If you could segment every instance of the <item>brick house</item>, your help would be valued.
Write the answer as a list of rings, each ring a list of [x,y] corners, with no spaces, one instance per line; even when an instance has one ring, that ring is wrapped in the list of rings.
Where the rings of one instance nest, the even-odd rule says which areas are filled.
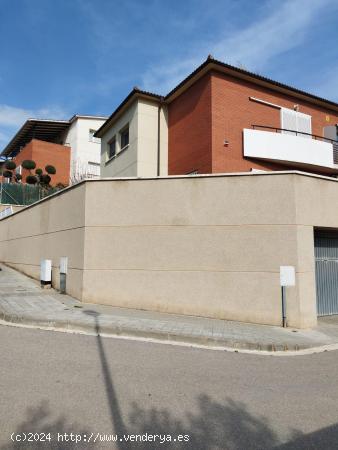
[[[294,169],[333,176],[338,173],[338,155],[337,142],[338,104],[250,72],[228,65],[209,57],[206,61],[164,97],[135,88],[96,133],[101,139],[101,171],[103,176],[145,176],[243,172],[259,170],[264,171]],[[121,133],[128,129],[128,141],[121,146]]]
[[[3,150],[0,156],[4,159],[13,159],[17,166],[17,171],[21,173],[23,182],[29,172],[21,167],[21,163],[25,160],[34,160],[39,168],[44,169],[47,164],[55,166],[56,174],[51,176],[53,185],[60,183],[67,185],[76,182],[85,177],[96,177],[100,175],[100,140],[94,137],[94,132],[106,121],[105,117],[75,115],[70,120],[28,119]]]

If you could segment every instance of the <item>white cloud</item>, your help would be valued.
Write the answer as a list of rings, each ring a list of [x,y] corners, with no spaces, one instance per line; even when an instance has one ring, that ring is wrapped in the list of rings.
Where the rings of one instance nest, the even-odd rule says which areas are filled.
[[[271,59],[284,52],[295,48],[304,42],[309,31],[322,10],[333,4],[334,0],[288,0],[288,1],[266,4],[267,14],[245,28],[231,33],[225,31],[223,35],[215,35],[215,40],[191,50],[192,55],[184,60],[161,60],[157,65],[153,65],[142,77],[142,85],[144,89],[166,93],[172,88],[190,72],[204,61],[209,52],[216,58],[234,65],[242,65],[249,70],[260,71],[265,68]],[[231,27],[224,27],[228,30]]]
[[[0,104],[0,127],[4,126],[7,127],[16,127],[20,126],[29,118],[59,119],[68,119],[68,115],[61,108],[55,107],[50,107],[42,108],[35,110],[30,110],[14,107],[4,104]]]
[[[58,107],[48,107],[28,110],[28,109],[19,108],[4,104],[0,104],[0,153],[2,149],[10,140],[27,119],[31,118],[54,119],[62,119],[67,120],[70,115]]]

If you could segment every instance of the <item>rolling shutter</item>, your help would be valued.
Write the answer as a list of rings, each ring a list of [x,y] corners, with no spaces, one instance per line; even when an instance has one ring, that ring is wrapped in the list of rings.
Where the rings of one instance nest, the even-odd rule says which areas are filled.
[[[291,132],[293,131],[301,132],[305,133],[312,134],[311,116],[303,113],[286,108],[281,108],[281,129],[291,130],[289,131],[283,131],[283,133],[288,134],[295,134]],[[303,135],[303,137],[312,137],[310,136]]]

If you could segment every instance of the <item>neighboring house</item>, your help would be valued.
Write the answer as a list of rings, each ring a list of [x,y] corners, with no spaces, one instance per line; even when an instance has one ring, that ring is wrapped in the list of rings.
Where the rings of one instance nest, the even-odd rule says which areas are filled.
[[[22,160],[33,159],[42,170],[48,164],[54,165],[57,172],[52,178],[52,184],[62,183],[67,185],[79,181],[84,177],[100,177],[100,140],[94,136],[95,131],[106,121],[105,117],[75,115],[69,120],[28,119],[2,152],[0,156],[14,159],[17,165],[17,171],[21,173],[24,180],[28,172],[21,168]]]
[[[95,136],[101,138],[101,177],[129,177],[136,176],[149,177],[168,174],[168,138],[167,107],[162,102],[162,96],[150,93],[135,88],[102,126]]]
[[[338,104],[250,72],[222,63],[209,56],[206,61],[164,97],[134,89],[98,131],[96,136],[101,138],[101,160],[102,176],[144,176],[219,173],[297,169],[328,175],[338,174],[337,124],[338,120]],[[129,144],[121,148],[124,129],[129,128]]]

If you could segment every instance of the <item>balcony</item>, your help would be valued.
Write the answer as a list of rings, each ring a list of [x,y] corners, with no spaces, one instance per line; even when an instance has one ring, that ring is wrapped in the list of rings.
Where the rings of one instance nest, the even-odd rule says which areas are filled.
[[[338,172],[338,142],[326,138],[306,133],[289,130],[258,125],[252,125],[253,129],[243,129],[244,155],[246,157],[255,158],[297,167],[297,168],[320,169],[325,172],[335,173]]]

